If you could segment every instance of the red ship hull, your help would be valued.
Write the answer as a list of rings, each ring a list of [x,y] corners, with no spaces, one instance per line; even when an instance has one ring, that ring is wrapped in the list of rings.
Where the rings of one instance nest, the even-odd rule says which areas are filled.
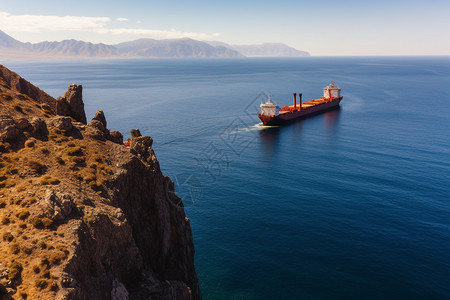
[[[298,120],[307,118],[327,111],[339,108],[339,105],[343,97],[342,97],[331,99],[331,100],[314,105],[302,108],[303,109],[298,110],[284,111],[280,111],[280,114],[276,116],[268,116],[260,114],[258,116],[262,122],[264,126],[275,126],[284,125],[292,122]],[[309,104],[307,102],[305,105]]]

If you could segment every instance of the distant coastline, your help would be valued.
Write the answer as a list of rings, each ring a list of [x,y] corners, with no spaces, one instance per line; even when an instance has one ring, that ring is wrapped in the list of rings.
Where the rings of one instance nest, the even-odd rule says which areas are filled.
[[[75,40],[64,40],[59,42],[55,42],[26,43],[18,41],[4,32],[0,30],[0,56],[2,60],[33,60],[63,58],[182,58],[228,58],[251,57],[300,57],[311,56],[308,52],[296,49],[287,45],[280,43],[265,43],[257,45],[230,45],[222,42],[214,41],[208,42],[200,41],[188,38],[155,40],[157,39],[142,39],[111,45],[100,43],[95,44],[93,43]]]

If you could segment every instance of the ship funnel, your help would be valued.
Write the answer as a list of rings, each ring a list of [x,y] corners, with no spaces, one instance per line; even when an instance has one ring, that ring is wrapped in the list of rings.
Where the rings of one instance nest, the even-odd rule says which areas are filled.
[[[293,100],[294,106],[294,110],[296,110],[296,103],[297,105],[296,100],[296,93],[293,93]]]
[[[302,107],[302,93],[299,93],[299,108],[301,111]]]

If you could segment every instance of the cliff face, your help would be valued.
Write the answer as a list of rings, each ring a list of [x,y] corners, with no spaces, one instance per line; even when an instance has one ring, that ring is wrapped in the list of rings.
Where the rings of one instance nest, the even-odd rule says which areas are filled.
[[[21,77],[17,74],[0,65],[0,77],[6,84],[7,82],[8,87],[18,92],[18,93],[26,95],[42,104],[46,104],[51,106],[55,106],[55,99],[46,93],[30,83]]]
[[[132,130],[131,147],[124,146],[122,134],[107,129],[106,118],[101,111],[87,124],[82,103],[81,86],[71,85],[63,98],[54,99],[4,67],[0,66],[0,236],[0,298],[31,299],[168,299],[200,299],[201,295],[194,265],[194,249],[191,228],[179,198],[175,195],[173,182],[162,174],[152,146],[152,139],[141,135],[138,130]]]

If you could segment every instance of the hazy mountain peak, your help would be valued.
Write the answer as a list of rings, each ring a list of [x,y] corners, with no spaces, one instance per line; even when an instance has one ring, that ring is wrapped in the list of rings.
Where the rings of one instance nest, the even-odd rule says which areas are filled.
[[[148,38],[143,38],[132,41],[111,45],[100,43],[96,44],[73,39],[69,39],[61,41],[46,41],[38,43],[21,43],[0,30],[0,54],[2,58],[9,58],[19,59],[23,58],[78,57],[142,57],[165,58],[212,57],[233,57],[256,56],[309,56],[309,53],[295,49],[284,44],[278,43],[266,43],[259,45],[231,45],[221,42],[208,42],[195,40],[187,37],[179,39],[167,39],[159,40]]]
[[[25,47],[25,43],[23,43],[15,39],[8,35],[4,32],[0,30],[0,47],[9,48]]]
[[[246,56],[262,56],[285,57],[290,57],[307,56],[311,56],[307,51],[301,51],[289,46],[282,43],[264,43],[257,45],[232,45],[232,47]]]
[[[166,39],[162,40],[142,39],[122,43],[115,45],[119,50],[122,55],[144,57],[167,57],[165,58],[174,57],[178,58],[197,57],[242,57],[242,54],[233,49],[220,47],[214,47],[207,43],[189,38],[183,38],[181,39]]]
[[[309,52],[299,50],[282,43],[272,43],[268,42],[260,44],[254,45],[232,45],[219,41],[208,41],[209,44],[216,47],[220,46],[230,48],[236,50],[245,56],[274,57],[291,57],[306,56],[310,56]]]

